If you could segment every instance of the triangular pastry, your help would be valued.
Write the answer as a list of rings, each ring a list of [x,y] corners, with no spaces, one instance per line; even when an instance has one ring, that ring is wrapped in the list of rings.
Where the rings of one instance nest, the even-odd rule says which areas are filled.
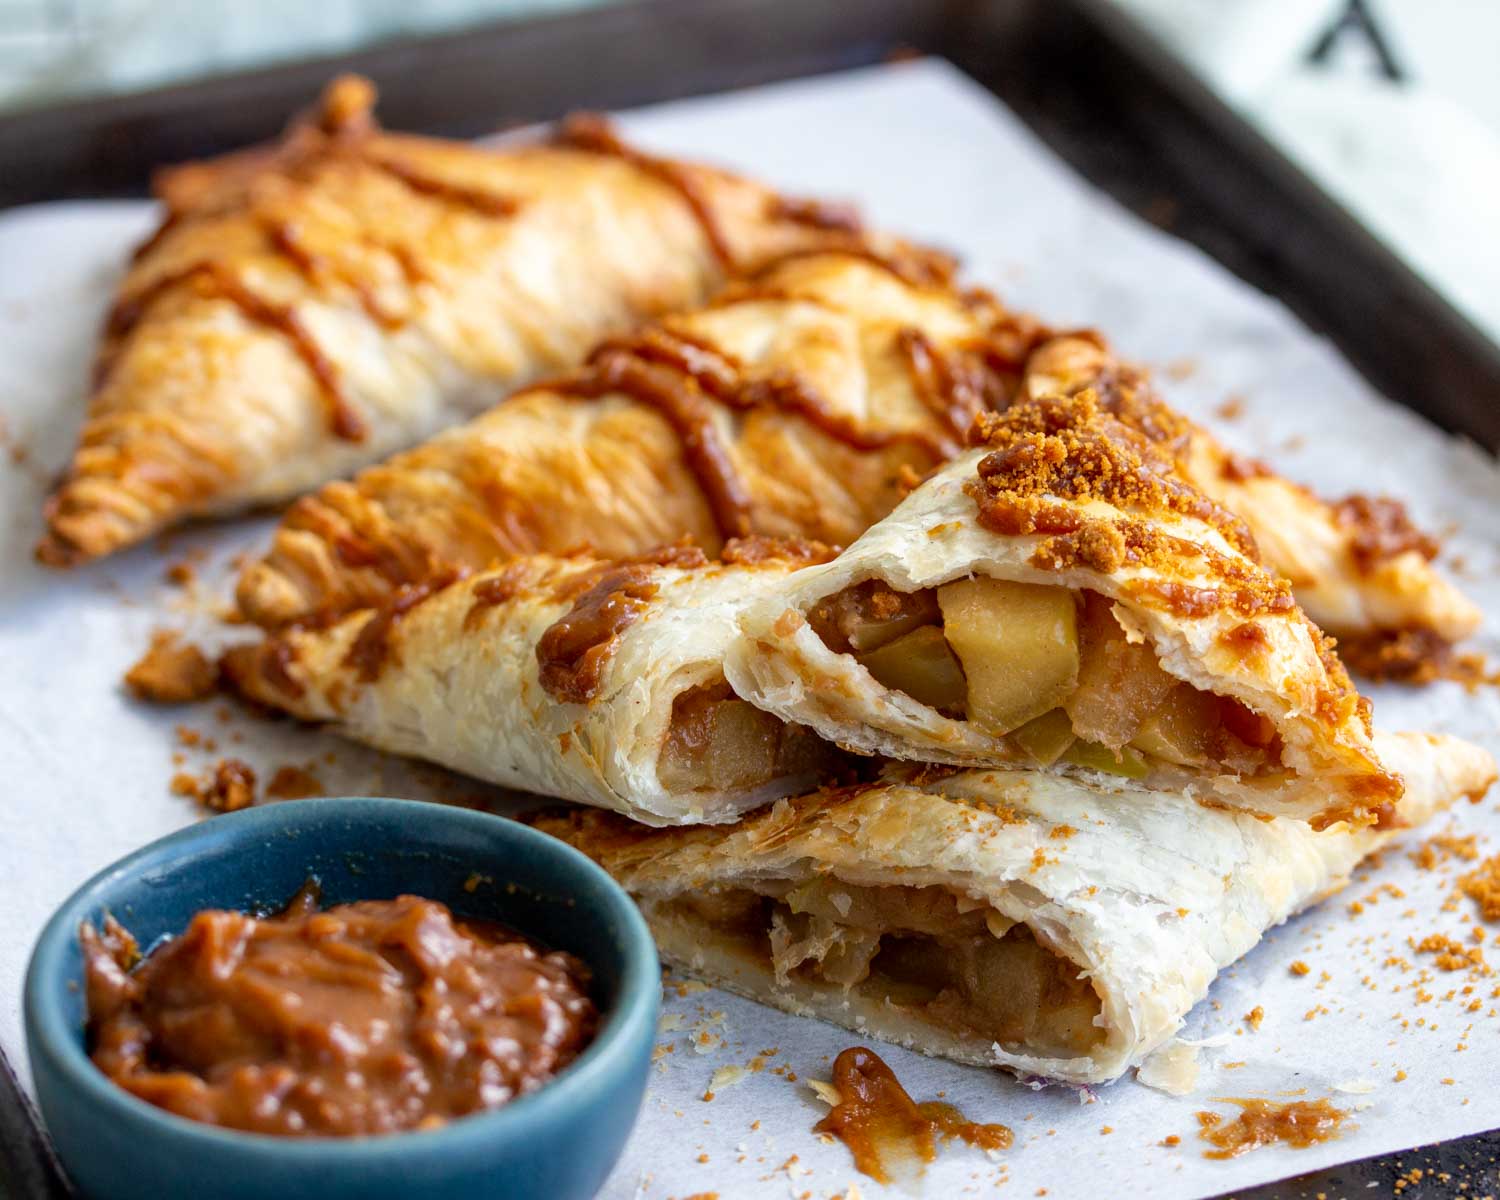
[[[1035,397],[1093,389],[1107,409],[1142,432],[1175,458],[1181,470],[1198,488],[1246,521],[1267,567],[1291,581],[1299,603],[1313,621],[1353,652],[1404,635],[1450,643],[1474,634],[1482,619],[1481,611],[1431,565],[1438,544],[1411,524],[1398,500],[1356,495],[1331,503],[1280,476],[1264,463],[1231,452],[1207,431],[1166,407],[1141,371],[1117,360],[1098,339],[1061,336],[1042,343],[1028,360],[1021,395]]]
[[[793,200],[718,170],[651,157],[622,144],[600,119],[574,119],[550,142],[494,148],[386,133],[373,120],[374,90],[362,79],[344,76],[330,85],[313,115],[297,121],[279,144],[163,171],[155,184],[167,218],[131,263],[106,324],[86,420],[67,476],[47,504],[47,533],[37,552],[47,564],[67,565],[110,553],[184,518],[280,501],[388,456],[486,408],[519,383],[576,363],[597,340],[651,315],[697,304],[726,279],[790,251],[828,245],[879,246],[844,209]]]
[[[610,814],[578,810],[535,822],[595,858],[638,899],[666,962],[720,986],[793,1013],[813,1016],[932,1055],[1082,1084],[1114,1080],[1172,1037],[1219,971],[1249,951],[1267,930],[1344,885],[1353,867],[1392,836],[1376,829],[1313,831],[1304,823],[1204,807],[1185,792],[1143,792],[1130,782],[1085,782],[1031,770],[960,773],[836,789],[776,803],[731,828],[649,830]],[[1379,738],[1380,754],[1408,780],[1398,816],[1413,825],[1462,796],[1481,794],[1494,777],[1494,763],[1483,751],[1451,738],[1400,735]]]
[[[585,544],[604,557],[629,556],[688,534],[710,554],[734,535],[797,536],[845,545],[895,505],[910,471],[925,472],[957,451],[974,416],[1015,389],[1021,364],[1041,331],[989,298],[865,253],[837,252],[786,258],[702,308],[597,347],[585,367],[514,395],[482,416],[387,462],[303,498],[288,511],[265,558],[247,567],[237,590],[243,612],[266,627],[328,617],[379,602],[397,587],[448,569],[479,569],[510,555],[573,550]]]
[[[861,753],[954,765],[1036,764],[1064,770],[1113,772],[1265,814],[1329,823],[1378,821],[1400,793],[1400,779],[1380,762],[1371,742],[1369,711],[1322,635],[1298,608],[1288,585],[1259,565],[1245,524],[1178,476],[1173,460],[1085,393],[1016,402],[1003,414],[980,417],[981,444],[945,466],[833,562],[799,571],[779,591],[747,608],[724,669],[740,697]]]

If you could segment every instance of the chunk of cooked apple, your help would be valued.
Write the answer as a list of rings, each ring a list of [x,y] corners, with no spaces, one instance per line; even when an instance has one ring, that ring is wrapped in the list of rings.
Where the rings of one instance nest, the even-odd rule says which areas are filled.
[[[951,715],[963,715],[967,686],[959,661],[937,625],[923,625],[872,650],[855,656],[877,681],[887,688],[903,692],[919,702]]]
[[[1112,612],[1112,602],[1096,593],[1086,592],[1080,625],[1081,657],[1076,689],[1067,699],[1065,706],[1078,737],[1117,749],[1132,741],[1146,719],[1159,708],[1178,681],[1162,669],[1153,647],[1143,642],[1130,642]]]
[[[1145,719],[1136,732],[1131,744],[1150,755],[1171,763],[1192,767],[1208,765],[1217,756],[1221,739],[1220,697],[1203,692],[1186,683],[1178,683],[1155,712]]]
[[[1076,606],[1072,593],[1063,588],[982,578],[953,581],[937,589],[944,636],[961,663],[967,682],[967,719],[993,735],[1002,736],[1062,704],[1077,684],[1079,665]]]

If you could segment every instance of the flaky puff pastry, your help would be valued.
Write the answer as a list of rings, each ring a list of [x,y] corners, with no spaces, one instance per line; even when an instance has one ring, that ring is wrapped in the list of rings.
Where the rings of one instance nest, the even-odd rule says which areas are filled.
[[[754,541],[730,544],[727,563],[710,563],[697,549],[680,544],[628,562],[532,555],[466,578],[402,587],[378,609],[360,611],[326,628],[282,631],[261,644],[232,650],[223,661],[228,678],[247,697],[387,751],[425,759],[493,783],[620,811],[649,825],[726,821],[774,798],[818,786],[839,770],[838,752],[806,731],[792,730],[734,698],[723,682],[722,659],[738,633],[737,614],[756,597],[777,590],[808,554],[821,558],[826,547],[767,546]]]
[[[1297,817],[1322,827],[1345,819],[1357,824],[1381,820],[1401,791],[1399,775],[1382,764],[1371,740],[1370,713],[1322,634],[1297,607],[1288,585],[1261,566],[1244,523],[1190,485],[1150,439],[1112,415],[1092,390],[1073,396],[1017,401],[1002,414],[981,417],[975,432],[983,444],[948,463],[834,561],[796,573],[777,594],[747,609],[724,669],[737,695],[786,720],[808,725],[829,740],[864,754],[968,766],[1030,762],[1036,755],[1021,728],[994,729],[973,713],[955,716],[881,681],[875,668],[830,635],[819,608],[872,581],[897,594],[928,593],[968,578],[1069,590],[1085,611],[1047,639],[1083,642],[1082,671],[1089,672],[1086,606],[1102,607],[1092,627],[1101,638],[1090,721],[1072,707],[1083,679],[1050,681],[1031,719],[1062,705],[1082,738],[1114,739],[1115,763],[1097,760],[1103,770],[1120,769],[1150,713],[1174,701],[1174,679],[1189,685],[1175,712],[1221,696],[1236,707],[1201,719],[1232,722],[1262,750],[1242,758],[1237,737],[1183,758],[1129,755],[1135,769],[1152,787],[1196,789],[1206,797],[1265,815]],[[1006,653],[1004,622],[1024,615],[1002,607],[991,620],[1003,624],[993,652]],[[1088,773],[1088,766],[1063,757],[1053,769]],[[973,707],[975,668],[985,664],[964,662]],[[1039,657],[1032,653],[1010,669],[1025,673]],[[1108,727],[1102,735],[1083,732],[1082,725]],[[1132,645],[1152,652],[1138,664]]]
[[[63,566],[111,553],[183,518],[283,500],[391,454],[484,409],[517,384],[575,362],[601,337],[650,315],[696,304],[728,277],[797,248],[868,243],[842,209],[789,200],[724,172],[647,156],[622,144],[598,118],[573,119],[553,142],[495,149],[384,132],[373,119],[374,90],[360,78],[332,82],[314,113],[297,121],[278,145],[165,171],[155,185],[168,214],[160,230],[136,253],[106,325],[86,420],[67,477],[48,502],[42,561]]]
[[[856,251],[791,256],[700,309],[599,347],[581,370],[517,394],[463,427],[297,502],[282,521],[268,555],[245,569],[237,593],[247,617],[269,627],[377,603],[396,587],[452,566],[479,569],[506,555],[566,551],[585,544],[605,556],[631,555],[687,534],[711,554],[731,535],[801,536],[845,545],[893,507],[911,470],[924,471],[960,449],[971,418],[1012,391],[1037,330],[981,293],[961,291],[914,260]]]
[[[637,898],[666,961],[720,986],[792,1013],[810,1015],[929,1054],[1082,1084],[1113,1081],[1172,1037],[1219,971],[1249,951],[1269,929],[1344,886],[1353,867],[1392,836],[1374,829],[1313,831],[1304,823],[1205,807],[1186,792],[1158,792],[1018,770],[962,773],[830,791],[777,803],[732,828],[649,830],[609,814],[582,811],[539,819],[536,824],[594,857]],[[1380,754],[1408,779],[1399,814],[1403,824],[1417,824],[1461,796],[1481,794],[1495,776],[1486,754],[1453,739],[1401,734],[1379,739]],[[984,947],[1020,933],[1052,957],[1056,976],[1038,985],[1039,960],[1029,944],[973,977],[966,964],[986,962]],[[926,964],[919,986],[912,987],[911,963]],[[953,917],[934,925],[944,900]],[[936,954],[920,955],[922,939],[931,939]],[[997,1011],[983,993],[1007,997]],[[871,930],[881,931],[878,949],[868,944]]]
[[[1152,391],[1142,372],[1116,359],[1097,339],[1063,336],[1042,343],[1027,362],[1022,395],[1072,394],[1085,388],[1095,389],[1107,407],[1177,458],[1180,468],[1200,489],[1245,520],[1268,567],[1292,582],[1299,603],[1314,622],[1339,640],[1359,644],[1415,632],[1453,643],[1477,631],[1482,612],[1431,564],[1438,544],[1412,526],[1398,501],[1356,495],[1333,503],[1282,477],[1264,463],[1231,452],[1209,432],[1168,409]]]

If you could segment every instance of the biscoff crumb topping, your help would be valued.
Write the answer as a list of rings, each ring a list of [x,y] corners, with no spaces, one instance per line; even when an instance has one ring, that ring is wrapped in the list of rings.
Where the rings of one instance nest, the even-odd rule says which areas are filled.
[[[981,525],[1004,535],[1048,535],[1033,557],[1033,564],[1051,570],[1081,565],[1109,574],[1131,564],[1170,573],[1190,570],[1194,583],[1171,579],[1142,584],[1140,599],[1188,616],[1202,616],[1226,607],[1246,617],[1296,612],[1289,584],[1268,574],[1258,563],[1255,543],[1244,523],[1183,479],[1167,451],[1191,431],[1191,425],[1164,405],[1136,399],[1134,390],[1117,390],[1115,408],[1129,406],[1130,424],[1108,409],[1092,388],[1074,395],[1019,402],[1002,414],[983,414],[976,422],[970,438],[991,447],[966,489],[978,505]],[[1233,554],[1164,532],[1157,522],[1167,513],[1190,517],[1215,529],[1233,549]],[[1119,518],[1092,518],[1078,511],[1078,503],[1105,502],[1123,513]]]
[[[1484,920],[1488,922],[1500,921],[1500,854],[1484,860],[1477,868],[1460,879],[1459,887],[1464,895],[1475,901]]]
[[[1334,519],[1351,533],[1350,550],[1358,568],[1367,574],[1383,563],[1412,550],[1430,562],[1441,550],[1438,541],[1413,524],[1402,502],[1389,497],[1353,494],[1333,505]]]

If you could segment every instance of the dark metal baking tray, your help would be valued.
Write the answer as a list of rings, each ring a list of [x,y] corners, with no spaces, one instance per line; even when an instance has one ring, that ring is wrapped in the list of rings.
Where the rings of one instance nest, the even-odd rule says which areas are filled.
[[[914,53],[943,55],[994,92],[1073,168],[1140,214],[1201,247],[1240,276],[1288,304],[1313,328],[1329,337],[1375,387],[1449,429],[1500,451],[1500,350],[1253,129],[1105,0],[638,0],[627,4],[383,45],[369,51],[107,99],[84,100],[0,117],[0,206],[63,198],[144,195],[152,168],[268,138],[338,70],[360,70],[381,86],[383,119],[393,128],[469,136],[582,108],[619,108],[867,65]],[[1500,1135],[1486,1134],[1238,1193],[1245,1200],[1363,1193],[1372,1182],[1388,1194],[1398,1175],[1419,1165],[1426,1178],[1405,1185],[1404,1200],[1447,1195],[1462,1179],[1468,1195],[1495,1191]],[[54,1197],[29,1108],[14,1087],[0,1087],[0,1193],[28,1200]]]

